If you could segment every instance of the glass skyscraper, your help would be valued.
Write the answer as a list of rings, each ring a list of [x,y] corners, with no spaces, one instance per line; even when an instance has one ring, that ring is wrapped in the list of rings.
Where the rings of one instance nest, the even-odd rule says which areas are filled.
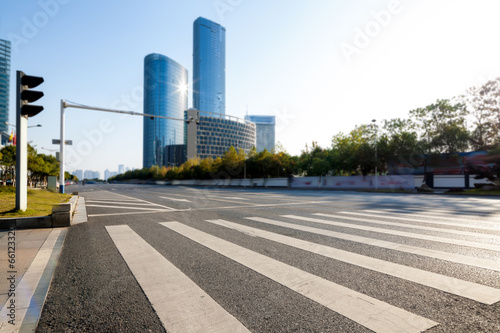
[[[149,114],[184,119],[184,112],[188,106],[187,90],[188,76],[187,70],[182,66],[168,57],[158,54],[150,54],[145,57],[144,64],[144,113]],[[165,157],[165,146],[183,144],[184,138],[184,121],[144,117],[143,130],[143,167],[150,167],[154,165],[162,166],[168,164]]]
[[[8,125],[4,123],[9,121],[9,93],[10,71],[11,45],[10,41],[0,39],[0,132],[8,132]]]
[[[266,149],[270,152],[274,149],[275,145],[275,125],[276,121],[275,116],[251,115],[246,115],[245,120],[252,122],[256,124],[256,149],[258,153]]]
[[[205,18],[200,17],[194,22],[193,57],[193,107],[203,112],[225,114],[225,49],[226,29],[220,25]]]

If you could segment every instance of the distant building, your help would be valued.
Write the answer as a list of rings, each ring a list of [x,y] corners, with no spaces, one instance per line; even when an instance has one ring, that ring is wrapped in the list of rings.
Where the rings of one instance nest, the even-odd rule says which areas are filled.
[[[225,81],[226,63],[225,59],[226,29],[221,25],[204,18],[200,17],[193,23],[193,105],[195,109],[205,112],[225,114],[226,112],[225,108],[226,98]]]
[[[71,173],[79,179],[79,180],[83,180],[84,179],[84,175],[83,170],[76,170]]]
[[[8,125],[4,123],[9,121],[9,95],[10,73],[11,49],[11,45],[10,41],[0,39],[0,132],[9,133]]]
[[[253,115],[246,115],[244,120],[250,121],[256,124],[256,148],[258,153],[266,149],[271,152],[275,146],[275,130],[276,118],[275,116]]]
[[[85,170],[83,179],[100,179],[100,173],[99,171]]]
[[[105,169],[104,174],[104,180],[108,181],[107,180],[111,177],[111,171],[110,173],[109,169]]]
[[[186,69],[176,62],[166,56],[158,54],[150,54],[144,58],[144,113],[154,115],[183,119],[188,102],[187,95],[187,90],[188,74]],[[166,164],[164,156],[165,147],[169,145],[183,144],[184,136],[184,125],[182,121],[157,118],[144,117],[143,124],[143,167],[149,168],[154,165],[162,166]]]
[[[207,113],[194,109],[190,109],[185,112],[186,119],[198,119],[198,124],[195,120],[185,126],[187,127],[186,134],[187,158],[195,158],[193,157],[206,158],[211,157],[213,158],[220,157],[232,146],[238,150],[242,149],[247,153],[256,145],[256,126],[254,123],[232,116],[216,113],[207,115]]]
[[[183,145],[172,145],[166,146],[165,151],[165,156],[166,162],[165,166],[179,166],[184,163],[187,159],[186,158],[187,154],[186,149],[186,145],[182,144]]]
[[[118,174],[123,174],[125,172],[125,168],[124,165],[120,164],[119,166],[118,164]]]

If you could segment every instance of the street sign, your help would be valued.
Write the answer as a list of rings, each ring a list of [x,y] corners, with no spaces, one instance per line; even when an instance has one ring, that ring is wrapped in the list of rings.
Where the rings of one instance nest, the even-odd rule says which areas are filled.
[[[52,139],[52,144],[55,144],[60,145],[60,142],[62,142],[58,139]],[[72,140],[65,140],[65,145],[72,145]]]

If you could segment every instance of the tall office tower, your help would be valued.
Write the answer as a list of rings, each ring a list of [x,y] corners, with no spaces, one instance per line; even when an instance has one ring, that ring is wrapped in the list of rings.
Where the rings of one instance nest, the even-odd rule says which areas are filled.
[[[187,91],[188,74],[186,69],[176,62],[166,56],[158,54],[150,54],[145,57],[144,64],[144,113],[154,115],[184,119],[184,112],[187,108],[188,104]],[[167,164],[164,157],[165,147],[169,145],[183,144],[184,138],[184,122],[176,120],[144,117],[143,126],[144,130],[143,135],[143,167],[150,167],[156,165],[160,167]]]
[[[225,114],[225,51],[226,29],[220,25],[204,18],[200,17],[194,22],[193,65],[193,104],[194,108],[202,111],[201,115],[209,115],[202,112],[207,112]]]
[[[271,152],[275,145],[275,125],[276,121],[275,116],[251,115],[246,115],[245,120],[252,122],[256,124],[256,148],[258,153],[266,149]]]
[[[8,125],[4,122],[8,122],[9,114],[9,92],[10,70],[11,46],[10,41],[0,39],[0,132],[8,132]]]

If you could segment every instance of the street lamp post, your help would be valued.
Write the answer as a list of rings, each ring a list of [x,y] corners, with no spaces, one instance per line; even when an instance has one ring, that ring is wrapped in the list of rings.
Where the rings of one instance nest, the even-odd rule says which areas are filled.
[[[378,134],[378,126],[374,123],[376,123],[376,119],[373,119],[372,122],[372,126],[374,126],[375,130],[375,189],[378,189],[378,174],[377,170],[378,160],[377,152]]]

